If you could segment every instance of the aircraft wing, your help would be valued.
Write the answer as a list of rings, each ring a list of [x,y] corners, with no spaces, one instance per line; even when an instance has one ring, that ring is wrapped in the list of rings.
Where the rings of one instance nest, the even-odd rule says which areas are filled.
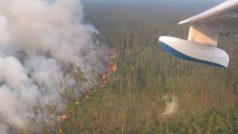
[[[228,35],[229,33],[238,34],[238,0],[229,0],[221,4],[202,13],[188,19],[179,22],[179,25],[189,23],[191,24],[189,31],[188,39],[187,43],[185,42],[179,44],[173,43],[174,39],[170,38],[164,39],[167,37],[160,37],[160,41],[163,47],[166,50],[169,50],[164,47],[169,47],[174,50],[182,54],[183,59],[191,60],[191,57],[195,61],[201,62],[203,63],[225,67],[228,67],[229,57],[226,52],[218,48],[217,48],[219,37],[224,35]],[[182,48],[186,48],[186,51],[180,49]],[[174,55],[181,58],[181,54],[180,56],[173,54]],[[189,50],[185,47],[191,47]],[[197,48],[199,50],[193,50]],[[170,44],[166,43],[169,42]],[[187,45],[192,44],[194,45]]]
[[[179,24],[184,24],[189,23],[193,25],[200,25],[200,27],[214,33],[223,34],[231,33],[238,34],[238,0],[229,0],[215,7],[200,14],[185,20],[179,22]]]

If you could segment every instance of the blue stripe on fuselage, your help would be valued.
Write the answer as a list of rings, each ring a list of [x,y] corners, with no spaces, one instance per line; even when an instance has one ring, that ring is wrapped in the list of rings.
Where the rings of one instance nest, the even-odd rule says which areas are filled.
[[[227,68],[223,66],[222,65],[211,62],[198,59],[194,58],[193,58],[182,53],[173,48],[166,44],[160,41],[160,44],[163,49],[170,54],[176,57],[186,60],[197,62],[204,64],[205,64],[218,67]]]

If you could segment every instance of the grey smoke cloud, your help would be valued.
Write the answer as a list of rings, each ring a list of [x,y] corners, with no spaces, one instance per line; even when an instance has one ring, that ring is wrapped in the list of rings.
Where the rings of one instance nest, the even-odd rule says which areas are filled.
[[[63,100],[62,95],[65,91],[65,87],[72,86],[77,84],[70,68],[73,65],[80,69],[83,73],[87,83],[91,81],[95,81],[95,74],[101,74],[106,70],[106,66],[108,62],[108,53],[107,48],[100,46],[93,39],[98,32],[92,25],[83,23],[83,12],[81,4],[79,0],[1,0],[0,3],[0,86],[0,133],[8,133],[8,128],[23,129],[29,124],[30,120],[35,120],[35,123],[40,120],[49,121],[51,116],[48,112],[47,108],[54,105],[57,111],[63,111]],[[82,90],[79,86],[78,90]]]

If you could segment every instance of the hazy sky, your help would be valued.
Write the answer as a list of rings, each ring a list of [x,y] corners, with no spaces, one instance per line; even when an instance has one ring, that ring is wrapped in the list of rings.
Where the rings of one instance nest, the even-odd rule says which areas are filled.
[[[123,1],[174,1],[175,2],[186,1],[193,2],[191,1],[198,2],[202,2],[200,1],[204,2],[208,1],[206,2],[222,2],[227,0],[80,0],[83,1],[114,1],[118,2]]]
[[[190,4],[193,3],[201,3],[199,2],[204,3],[212,3],[213,6],[214,4],[214,6],[219,4],[227,0],[80,0],[83,2],[101,2],[99,1],[106,2],[118,2],[116,3],[125,2],[132,2],[141,1],[146,2],[146,1],[150,2],[153,1],[160,2],[158,1],[163,2],[163,1],[166,2],[174,2],[175,6],[178,1],[180,3],[185,2],[189,2]]]
[[[141,1],[145,2],[147,1],[151,1],[149,2],[154,1],[163,1],[168,2],[172,1],[170,2],[175,2],[176,5],[176,2],[185,2],[194,3],[192,2],[196,3],[200,2],[205,3],[213,3],[215,5],[219,4],[227,0],[80,0],[83,2],[89,2],[93,1],[98,2],[102,1],[103,2],[108,2],[106,1],[111,2],[118,2],[116,3],[121,2],[128,2]]]

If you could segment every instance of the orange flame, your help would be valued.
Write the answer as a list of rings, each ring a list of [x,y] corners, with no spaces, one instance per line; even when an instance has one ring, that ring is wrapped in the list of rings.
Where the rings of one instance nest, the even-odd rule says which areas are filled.
[[[61,127],[59,130],[59,134],[63,134],[63,131]]]
[[[116,72],[117,70],[117,66],[118,65],[114,64],[112,66],[112,72]]]
[[[62,119],[64,120],[68,118],[68,116],[66,115],[62,115],[61,118]]]

